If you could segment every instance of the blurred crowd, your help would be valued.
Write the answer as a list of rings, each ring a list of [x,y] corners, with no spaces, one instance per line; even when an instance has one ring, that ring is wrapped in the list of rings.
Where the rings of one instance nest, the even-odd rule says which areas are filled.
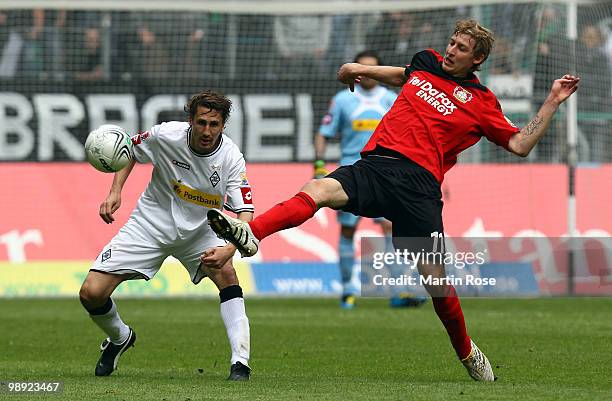
[[[0,80],[20,78],[49,81],[114,81],[186,81],[202,79],[290,79],[312,77],[332,77],[340,64],[351,60],[356,53],[366,48],[378,52],[384,64],[406,65],[416,51],[427,48],[443,51],[455,20],[474,15],[473,7],[459,7],[432,11],[401,11],[371,14],[352,14],[293,16],[253,15],[239,14],[235,15],[198,12],[136,12],[53,10],[0,10]],[[583,78],[580,94],[581,129],[591,135],[590,141],[610,143],[609,117],[601,118],[611,111],[612,31],[612,11],[585,12],[578,16],[578,39],[573,47],[566,38],[564,9],[553,5],[501,3],[478,8],[477,18],[496,33],[496,46],[482,74],[533,74],[533,104],[541,103],[552,81],[562,73],[573,70]],[[595,145],[589,149],[588,158],[595,161],[610,160],[611,149]],[[542,143],[543,154],[563,153],[553,138]]]
[[[36,9],[0,11],[0,78],[22,77],[61,81],[69,79],[88,81],[117,79],[128,80],[141,77],[155,79],[209,72],[212,66],[206,60],[216,60],[218,73],[226,59],[224,46],[225,25],[220,17],[202,13],[120,12],[47,10]]]

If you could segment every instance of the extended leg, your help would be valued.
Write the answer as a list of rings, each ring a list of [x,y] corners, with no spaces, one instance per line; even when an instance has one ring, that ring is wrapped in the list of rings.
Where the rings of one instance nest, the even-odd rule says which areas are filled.
[[[258,250],[260,240],[272,234],[285,229],[298,226],[311,218],[320,207],[342,208],[348,201],[348,197],[339,182],[332,178],[312,180],[305,185],[300,192],[287,201],[279,203],[250,222],[246,223],[240,220],[228,216],[212,208],[207,214],[211,228],[220,236],[235,245],[243,256],[253,256]]]

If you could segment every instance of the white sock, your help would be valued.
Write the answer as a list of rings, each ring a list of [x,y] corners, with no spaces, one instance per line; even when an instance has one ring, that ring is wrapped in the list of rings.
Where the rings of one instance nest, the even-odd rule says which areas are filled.
[[[130,330],[128,326],[122,321],[117,311],[116,304],[112,302],[112,308],[106,313],[102,315],[90,315],[91,318],[108,336],[113,344],[120,344],[124,342],[128,339]]]
[[[250,352],[250,335],[249,322],[245,312],[244,297],[236,297],[221,303],[220,308],[221,316],[225,325],[231,349],[231,364],[239,362],[248,367]]]

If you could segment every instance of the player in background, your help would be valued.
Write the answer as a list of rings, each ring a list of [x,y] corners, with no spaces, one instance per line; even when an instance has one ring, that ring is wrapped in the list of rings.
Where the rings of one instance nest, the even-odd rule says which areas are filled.
[[[100,207],[99,214],[103,221],[110,224],[114,221],[113,213],[121,206],[121,191],[136,162],[154,164],[152,178],[127,222],[103,249],[88,273],[80,290],[80,300],[92,319],[109,337],[101,345],[102,352],[95,369],[95,376],[108,376],[116,369],[119,356],[135,343],[136,333],[120,317],[111,295],[117,286],[125,280],[153,278],[166,258],[171,255],[177,258],[187,270],[194,285],[207,276],[219,289],[221,315],[226,329],[231,349],[231,366],[229,380],[248,380],[250,375],[249,361],[250,345],[249,322],[246,315],[242,290],[232,264],[232,257],[237,248],[217,237],[207,224],[206,212],[212,208],[221,210],[225,207],[237,214],[238,219],[247,222],[252,219],[254,208],[243,156],[236,145],[222,132],[232,107],[230,100],[220,93],[207,91],[193,96],[184,108],[189,116],[188,122],[166,122],[132,138],[135,160],[125,168],[116,173],[108,195]]]
[[[418,251],[404,241],[409,237],[420,237],[427,249],[432,249],[433,233],[443,233],[441,187],[444,175],[456,162],[458,154],[478,142],[483,136],[512,153],[526,157],[542,137],[559,106],[578,89],[580,78],[568,74],[554,81],[548,96],[536,114],[524,128],[519,129],[505,117],[494,94],[480,82],[474,73],[490,54],[494,41],[492,33],[472,19],[458,21],[443,55],[430,49],[416,53],[408,67],[369,66],[353,63],[343,65],[338,72],[338,79],[351,87],[365,77],[402,88],[397,100],[378,126],[372,137],[361,153],[362,159],[353,165],[340,167],[325,178],[308,182],[295,197],[278,204],[249,223],[243,222],[212,210],[208,214],[210,224],[216,232],[235,244],[243,256],[251,256],[257,252],[260,240],[278,231],[299,225],[313,216],[319,207],[329,207],[367,217],[384,216],[392,221],[394,246],[402,250]],[[440,285],[427,285],[435,311],[445,327],[458,357],[474,380],[493,381],[495,377],[489,361],[468,335],[462,310],[454,287],[443,280]],[[446,277],[444,265],[419,263],[418,268],[422,277],[441,279]]]
[[[397,96],[396,93],[378,84],[376,80],[365,77],[355,87],[355,92],[346,89],[337,93],[330,102],[329,110],[322,120],[321,125],[315,137],[315,151],[314,178],[322,178],[329,173],[325,168],[324,157],[328,138],[333,138],[339,134],[341,154],[340,166],[355,164],[361,157],[360,153],[384,115],[391,107]],[[339,238],[339,263],[342,285],[341,308],[350,309],[355,306],[355,295],[357,290],[352,283],[352,274],[355,261],[354,236],[360,218],[354,214],[338,210],[338,221],[341,226]],[[419,306],[425,301],[425,297],[415,297],[407,293],[391,297],[391,306]],[[355,55],[354,62],[365,65],[376,66],[381,64],[379,57],[375,52],[365,50]],[[393,249],[391,241],[392,227],[391,222],[383,218],[376,218],[375,221],[380,225],[386,240],[388,249]]]

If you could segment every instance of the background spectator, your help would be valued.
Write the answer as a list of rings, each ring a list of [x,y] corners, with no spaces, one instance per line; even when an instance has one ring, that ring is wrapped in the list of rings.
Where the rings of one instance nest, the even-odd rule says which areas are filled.
[[[228,73],[234,78],[236,73],[241,77],[255,78],[259,79],[263,77],[268,78],[276,77],[278,72],[274,66],[277,62],[273,56],[276,52],[274,48],[273,37],[273,17],[268,15],[241,15],[233,17],[231,25],[235,25],[237,32],[236,43],[228,43],[228,49],[235,46],[236,50],[235,57],[230,54],[231,61],[228,65],[229,69]],[[243,60],[249,60],[248,64]]]
[[[447,33],[434,28],[436,26],[450,24],[454,24],[453,18],[457,15],[454,9],[438,10],[435,14],[435,20],[432,21],[433,14],[429,12],[413,12],[401,11],[385,13],[379,23],[369,33],[366,38],[367,47],[377,51],[386,64],[398,66],[403,66],[410,63],[415,53],[426,48],[431,48],[443,52],[448,40]]]
[[[567,55],[569,50],[566,35],[560,23],[562,16],[559,9],[552,6],[544,6],[539,21],[538,36],[534,42],[535,47],[535,67],[533,85],[533,96],[532,103],[534,108],[538,107],[545,99],[553,80],[565,73],[567,66]],[[549,133],[543,137],[535,150],[537,160],[559,162],[565,153],[563,149],[567,139],[557,133],[563,123],[562,119],[558,118],[552,121],[549,129]]]
[[[590,161],[599,162],[610,161],[610,131],[608,125],[608,121],[601,113],[610,112],[612,104],[610,100],[611,82],[611,73],[606,55],[603,50],[604,41],[600,29],[595,25],[588,24],[582,27],[579,35],[579,39],[576,45],[576,60],[581,60],[577,65],[577,74],[582,78],[581,85],[581,92],[578,98],[579,126],[589,143]]]
[[[307,74],[324,74],[325,59],[329,44],[332,27],[332,20],[330,16],[275,16],[274,21],[274,36],[281,59],[279,74],[284,75]]]
[[[202,12],[178,13],[158,12],[132,13],[132,19],[135,30],[134,41],[130,49],[131,67],[138,76],[147,80],[167,79],[167,80],[200,78],[205,73],[203,61],[203,43],[208,40],[209,14]]]
[[[43,71],[43,47],[41,39],[44,21],[44,12],[41,10],[9,10],[1,13],[0,20],[0,30],[4,39],[2,41],[2,54],[0,60],[0,77],[10,78],[20,76],[37,77]]]
[[[41,16],[35,16],[35,21],[41,20],[42,28],[42,32],[39,32],[40,36],[38,40],[39,45],[42,41],[43,49],[43,68],[46,77],[48,75],[57,80],[63,80],[66,74],[65,57],[65,47],[66,49],[65,38],[66,18],[67,12],[64,10],[36,10]]]
[[[103,48],[103,36],[102,21],[106,18],[111,18],[102,12],[94,11],[73,11],[68,14],[68,19],[66,41],[68,45],[67,54],[67,63],[70,71],[75,79],[82,81],[89,81],[100,80],[108,77],[108,72],[104,67],[104,57],[105,51],[109,53],[108,44],[106,49]]]

